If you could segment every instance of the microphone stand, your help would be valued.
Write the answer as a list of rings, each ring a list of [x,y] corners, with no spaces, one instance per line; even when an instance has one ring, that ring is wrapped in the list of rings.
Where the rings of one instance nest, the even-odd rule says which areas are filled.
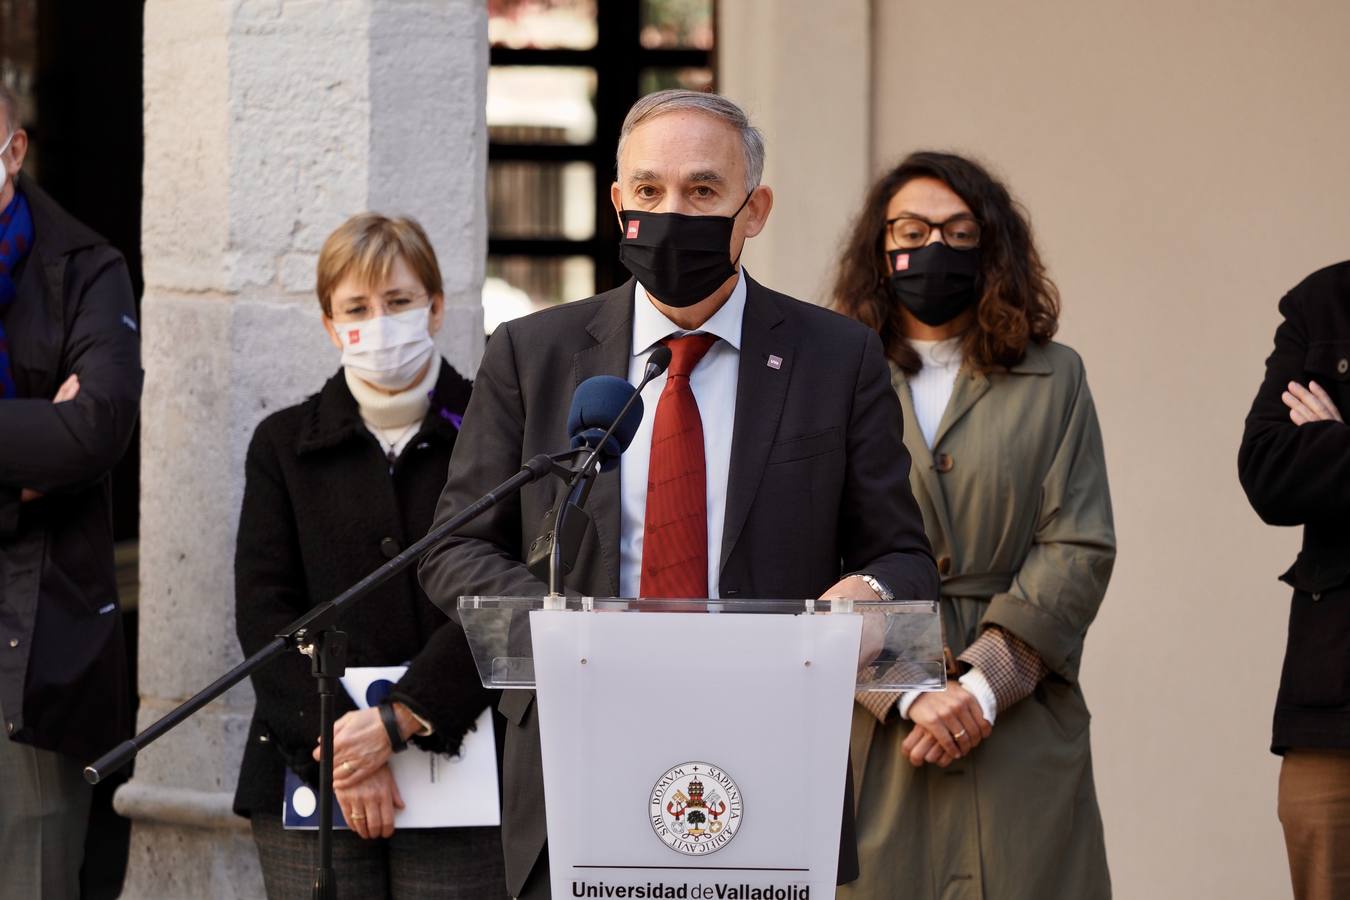
[[[541,454],[527,461],[519,472],[484,495],[334,599],[317,606],[287,626],[272,641],[135,736],[105,754],[83,770],[86,781],[94,785],[130,761],[136,754],[251,674],[288,650],[297,650],[311,658],[311,670],[317,682],[320,705],[321,746],[319,796],[319,855],[312,895],[315,900],[336,900],[336,885],[332,862],[332,752],[336,694],[346,667],[347,635],[336,627],[339,616],[360,599],[417,561],[422,555],[453,532],[530,483],[553,473],[576,482],[579,472],[560,463],[589,449],[584,447],[552,455]],[[599,452],[593,450],[586,464],[591,466]]]

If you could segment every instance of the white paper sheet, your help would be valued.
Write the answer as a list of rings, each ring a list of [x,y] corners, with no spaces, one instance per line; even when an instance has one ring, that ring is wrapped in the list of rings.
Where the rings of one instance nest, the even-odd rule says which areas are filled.
[[[406,807],[395,815],[396,828],[416,828],[494,826],[501,822],[498,794],[498,775],[492,712],[489,707],[479,716],[475,729],[466,734],[458,755],[453,757],[427,752],[414,746],[390,759],[390,767]],[[364,709],[376,704],[405,673],[405,666],[385,667],[349,667],[341,682],[358,707]],[[288,769],[283,814],[285,828],[316,829],[318,824],[316,793]],[[334,827],[347,827],[335,802],[334,807]]]

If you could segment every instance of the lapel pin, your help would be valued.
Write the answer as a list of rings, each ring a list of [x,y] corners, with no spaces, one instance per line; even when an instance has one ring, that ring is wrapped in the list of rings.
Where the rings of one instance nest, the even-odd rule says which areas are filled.
[[[767,362],[768,367],[776,370],[780,370],[782,366],[783,360],[780,356],[774,355],[769,355]]]

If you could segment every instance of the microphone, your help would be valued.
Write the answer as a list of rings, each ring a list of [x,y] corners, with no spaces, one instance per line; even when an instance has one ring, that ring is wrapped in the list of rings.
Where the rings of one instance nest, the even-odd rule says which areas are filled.
[[[546,523],[551,519],[553,524],[533,542],[527,554],[527,568],[537,577],[548,582],[551,595],[558,595],[563,576],[571,572],[589,518],[583,510],[598,464],[601,472],[611,471],[631,442],[642,420],[643,406],[640,395],[643,388],[667,369],[671,360],[671,351],[663,345],[649,355],[642,378],[637,387],[616,376],[595,376],[582,382],[575,392],[568,419],[568,429],[573,449],[590,451],[569,481],[567,496],[544,515]]]
[[[639,386],[639,392],[649,382],[667,369],[672,361],[672,352],[667,345],[661,344],[648,357],[643,379]]]
[[[583,466],[583,473],[589,474],[599,453],[600,472],[611,471],[631,442],[642,419],[643,407],[640,394],[647,384],[667,370],[673,355],[667,346],[659,345],[648,357],[642,378],[636,388],[616,376],[594,376],[579,385],[574,395],[568,421],[568,429],[573,448],[590,447],[594,451]]]
[[[615,376],[602,375],[587,379],[580,384],[574,394],[568,418],[568,431],[573,449],[589,448],[600,453],[600,470],[604,472],[612,470],[635,434],[643,416],[643,405],[639,397],[635,403],[629,403],[639,393],[625,380]]]

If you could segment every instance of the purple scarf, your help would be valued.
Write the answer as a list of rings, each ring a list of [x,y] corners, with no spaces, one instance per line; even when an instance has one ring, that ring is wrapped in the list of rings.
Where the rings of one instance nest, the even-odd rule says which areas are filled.
[[[8,336],[4,327],[3,320],[17,293],[13,276],[19,265],[32,247],[34,238],[34,228],[27,200],[21,192],[16,191],[13,201],[0,213],[0,399],[12,398],[18,395],[11,368]]]

